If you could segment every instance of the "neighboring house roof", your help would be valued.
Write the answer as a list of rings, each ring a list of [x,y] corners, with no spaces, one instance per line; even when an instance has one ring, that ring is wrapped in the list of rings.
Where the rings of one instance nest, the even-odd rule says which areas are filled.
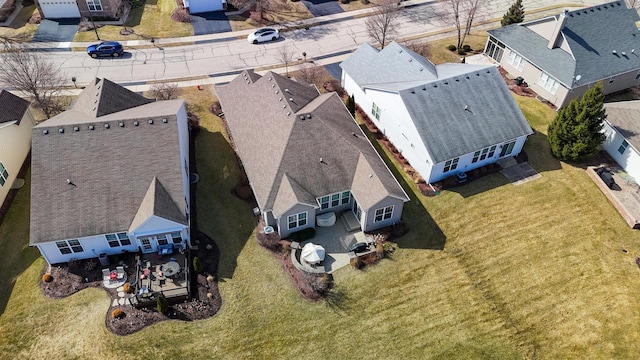
[[[394,196],[407,202],[408,198],[380,157],[346,109],[341,99],[334,93],[320,94],[314,86],[286,78],[275,73],[268,72],[262,77],[250,71],[245,71],[230,83],[216,88],[233,140],[263,212],[273,210],[277,217],[297,203],[318,207],[316,198],[333,193],[351,190],[364,208],[369,202],[375,203],[388,196]],[[374,187],[380,191],[365,198],[358,195],[365,192],[367,187]],[[372,170],[366,174],[359,173],[357,169],[363,161]]]
[[[109,115],[91,116],[79,111],[80,101],[74,102],[70,109],[34,127],[32,134],[31,244],[63,239],[69,239],[127,230],[133,225],[141,224],[147,216],[156,215],[187,225],[178,132],[177,114],[184,106],[184,100],[173,100],[154,102],[142,101],[139,95],[130,93],[137,107],[121,106],[122,111],[106,111]],[[95,85],[106,84],[100,92],[97,108],[106,109],[100,102],[125,93],[119,86],[104,80],[97,80]],[[83,90],[81,97],[87,93],[95,97],[94,87]]]
[[[607,116],[606,121],[627,140],[627,142],[635,148],[640,150],[640,100],[636,100],[632,101],[624,101],[612,103],[605,103],[604,106]]]
[[[0,124],[15,121],[17,125],[19,125],[23,117],[28,110],[30,102],[19,97],[5,90],[0,90]]]
[[[640,34],[635,23],[640,19],[635,8],[629,9],[622,0],[565,13],[566,21],[561,30],[562,42],[552,49],[548,49],[549,39],[532,30],[528,26],[546,21],[556,22],[561,20],[561,14],[531,22],[510,25],[505,27],[489,30],[488,33],[515,51],[530,62],[555,78],[569,88],[573,87],[574,78],[580,74],[579,86],[640,68],[640,57],[635,52],[640,51]],[[569,52],[560,47],[568,45]]]
[[[355,70],[356,75],[354,79],[361,87],[397,93],[399,97],[398,101],[404,105],[433,161],[438,163],[532,133],[531,129],[495,66],[464,64],[443,64],[434,66],[435,73],[417,82],[411,75],[420,72],[419,67],[405,65],[421,63],[429,60],[394,42],[381,50],[370,51],[368,44],[363,45],[340,65],[350,77]],[[376,74],[382,67],[393,68],[395,72],[402,71],[410,75],[396,76],[408,80],[389,83]]]

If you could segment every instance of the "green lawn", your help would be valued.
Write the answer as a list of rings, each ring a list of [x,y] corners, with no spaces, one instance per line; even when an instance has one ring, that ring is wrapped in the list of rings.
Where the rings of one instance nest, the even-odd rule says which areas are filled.
[[[580,167],[557,162],[549,154],[545,131],[555,113],[534,99],[517,98],[536,133],[525,146],[533,166],[542,171],[542,178],[517,187],[507,183],[498,173],[433,198],[416,195],[416,188],[405,175],[400,180],[411,197],[404,214],[412,230],[398,241],[398,249],[389,260],[360,272],[347,267],[335,273],[336,293],[328,302],[310,303],[300,298],[279,262],[257,245],[252,233],[253,219],[247,205],[230,195],[239,173],[219,120],[199,107],[203,129],[197,139],[196,149],[201,180],[198,186],[197,210],[200,227],[217,241],[222,253],[220,290],[223,301],[221,312],[211,319],[189,323],[177,321],[164,322],[127,337],[114,336],[105,329],[104,318],[109,302],[107,295],[98,289],[85,290],[63,300],[44,299],[38,287],[43,261],[30,258],[20,272],[0,321],[0,352],[4,357],[40,359],[95,358],[105,359],[138,358],[246,359],[251,358],[325,358],[424,359],[534,358],[541,359],[609,359],[636,358],[640,350],[640,302],[634,291],[640,287],[640,277],[633,257],[640,255],[640,232],[630,230]],[[15,237],[10,220],[0,226],[0,246],[6,250],[9,242],[25,245],[24,228]],[[22,191],[11,210],[17,223],[28,217],[28,191]],[[203,98],[209,89],[198,92],[192,89],[183,96]],[[4,259],[20,263],[13,253],[4,252]]]

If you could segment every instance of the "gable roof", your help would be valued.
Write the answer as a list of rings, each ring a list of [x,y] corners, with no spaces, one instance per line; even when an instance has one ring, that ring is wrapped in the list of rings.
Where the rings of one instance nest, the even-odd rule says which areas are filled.
[[[631,101],[624,101],[612,103],[605,103],[604,106],[607,116],[605,120],[607,122],[621,134],[635,149],[640,150],[640,100],[635,100]]]
[[[153,102],[153,101],[142,96],[106,79],[102,79],[96,78],[93,82],[88,85],[74,101],[70,104],[69,109],[80,113],[86,116],[95,117],[99,117]]]
[[[27,111],[30,105],[30,102],[19,97],[5,90],[0,90],[0,124],[8,122],[16,121],[16,125],[19,125],[24,115]]]
[[[510,25],[505,27],[489,30],[489,34],[556,79],[569,88],[573,87],[573,79],[580,74],[579,85],[587,84],[636,69],[640,69],[640,58],[632,52],[640,50],[640,35],[636,23],[640,18],[634,8],[629,9],[623,1],[614,2],[566,12],[566,21],[561,30],[562,44],[552,49],[547,48],[549,40],[528,27],[533,24],[547,21],[555,23],[561,20],[561,14],[530,22]],[[562,48],[568,46],[569,52]]]
[[[80,115],[78,111],[68,110],[34,127],[32,134],[32,186],[30,243],[34,244],[63,239],[70,239],[127,230],[136,222],[142,222],[151,215],[157,215],[187,225],[186,210],[179,145],[178,120],[185,121],[184,115],[178,116],[178,112],[184,112],[184,100],[169,100],[149,103],[103,116]],[[110,90],[106,87],[100,96],[105,99],[109,98]]]
[[[376,173],[383,192],[370,196],[378,198],[376,202],[387,196],[393,196],[406,201],[408,197],[404,192],[346,109],[340,98],[334,92],[320,95],[314,86],[286,78],[270,71],[256,80],[253,71],[245,71],[228,84],[216,88],[235,145],[254,190],[259,204],[263,211],[273,210],[278,216],[296,203],[303,203],[318,207],[316,198],[333,193],[355,189],[367,183],[358,178],[355,171],[361,155]]]
[[[354,78],[360,87],[398,93],[400,101],[405,107],[433,161],[438,163],[531,133],[531,129],[495,66],[448,63],[434,66],[435,72],[432,76],[423,77],[419,82],[409,75],[416,73],[416,68],[401,65],[408,63],[421,63],[428,60],[394,42],[379,52],[355,52],[341,65],[347,74],[351,75],[350,71],[357,68],[356,72],[359,79],[369,83],[360,83]],[[389,83],[384,79],[375,83],[379,79],[375,73],[381,68],[380,63],[408,74],[396,78],[409,80]],[[401,58],[396,54],[404,54]]]

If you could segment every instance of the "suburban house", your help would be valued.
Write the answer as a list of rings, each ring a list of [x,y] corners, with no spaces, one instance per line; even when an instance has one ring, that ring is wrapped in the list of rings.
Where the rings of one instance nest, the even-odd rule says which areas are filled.
[[[602,145],[603,149],[631,176],[636,180],[640,181],[640,100],[609,103],[604,104],[607,116],[603,124],[603,132],[606,138]]]
[[[368,43],[363,44],[341,64],[343,86],[372,120],[424,179],[430,183],[495,162],[501,158],[519,154],[531,129],[495,66],[450,63],[437,65],[403,46],[393,42],[380,51]]]
[[[81,18],[93,19],[97,21],[114,20],[124,20],[128,14],[131,6],[129,1],[119,0],[64,0],[60,1],[54,0],[36,0],[36,4],[40,13],[43,18],[50,19]]]
[[[182,0],[184,7],[188,9],[191,14],[207,12],[216,11],[226,10],[227,6],[226,0]]]
[[[640,19],[635,8],[628,9],[624,0],[609,3],[572,11],[565,11],[558,15],[490,30],[484,53],[497,62],[510,74],[515,77],[522,77],[535,92],[559,108],[565,107],[573,99],[581,97],[595,83],[602,82],[604,95],[640,85],[640,34],[636,24]]]
[[[23,99],[5,90],[0,90],[0,206],[4,202],[15,180],[31,149],[31,134],[35,121],[29,110],[30,102]]]
[[[320,94],[316,87],[305,82],[293,80],[269,71],[261,76],[252,71],[244,71],[228,84],[215,87],[217,92],[235,149],[241,160],[266,225],[276,228],[283,239],[293,232],[316,226],[316,216],[324,214],[348,217],[347,221],[366,232],[400,222],[404,204],[409,198],[346,108],[339,96],[333,92]]]
[[[47,262],[51,264],[128,252],[152,253],[167,248],[183,250],[190,245],[189,133],[184,100],[153,101],[126,89],[106,79],[96,79],[82,91],[66,111],[34,127],[32,133],[32,173],[30,245],[38,248]]]

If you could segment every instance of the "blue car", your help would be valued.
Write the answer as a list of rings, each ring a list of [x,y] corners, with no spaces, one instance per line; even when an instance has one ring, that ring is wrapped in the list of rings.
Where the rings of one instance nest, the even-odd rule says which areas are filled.
[[[117,42],[107,41],[97,44],[91,45],[87,47],[87,54],[93,58],[104,56],[120,57],[123,53],[123,48],[121,44]]]

